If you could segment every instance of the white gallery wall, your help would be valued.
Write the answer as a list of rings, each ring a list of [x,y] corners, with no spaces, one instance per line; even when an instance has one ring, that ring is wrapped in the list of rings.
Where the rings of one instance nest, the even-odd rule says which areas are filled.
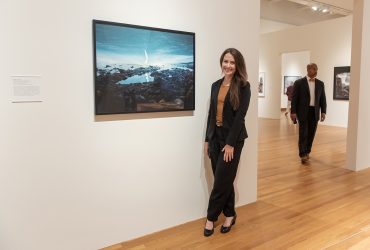
[[[226,47],[237,47],[245,56],[252,89],[252,97],[246,121],[249,136],[244,149],[236,182],[237,202],[238,206],[256,201],[257,135],[257,91],[259,38],[259,1],[231,0],[227,2],[219,0],[135,0],[94,0],[90,1],[76,0],[55,1],[41,0],[1,0],[0,5],[0,114],[1,118],[0,131],[0,249],[12,250],[25,249],[50,250],[67,249],[71,250],[97,249],[197,219],[205,216],[212,179],[209,160],[204,156],[203,146],[211,83],[220,77],[219,56]],[[194,112],[159,113],[135,115],[94,116],[92,19],[125,23],[192,32],[196,32],[196,108]],[[11,78],[15,75],[39,75],[41,79],[42,102],[30,103],[12,103]],[[203,224],[199,224],[199,234],[201,238]]]
[[[369,83],[370,73],[369,69],[370,65],[370,2],[366,0],[355,0],[354,5],[353,36],[352,53],[351,62],[353,66],[353,70],[351,72],[351,87],[350,96],[349,119],[347,138],[347,143],[346,168],[356,171],[359,171],[370,167],[370,135],[369,128],[370,124],[369,101],[368,93],[370,92],[370,87]]]
[[[286,30],[269,33],[261,35],[260,42],[260,71],[266,72],[265,87],[265,98],[258,98],[258,113],[259,117],[278,119],[280,118],[282,74],[281,55],[284,53],[288,53],[306,51],[310,51],[310,61],[317,63],[319,68],[317,77],[325,83],[325,89],[327,97],[327,117],[323,124],[337,126],[346,127],[348,119],[348,101],[338,100],[333,100],[333,78],[335,66],[350,66],[351,58],[351,49],[352,15],[346,17],[320,22],[298,27],[294,27]]]

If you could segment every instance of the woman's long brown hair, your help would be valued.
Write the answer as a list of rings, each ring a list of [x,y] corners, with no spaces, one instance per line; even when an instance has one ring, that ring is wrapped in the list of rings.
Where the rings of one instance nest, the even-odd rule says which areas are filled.
[[[236,70],[231,81],[230,90],[230,101],[232,105],[234,110],[237,110],[239,107],[239,87],[244,87],[247,83],[248,76],[247,73],[246,67],[243,55],[236,49],[234,48],[227,48],[222,54],[220,58],[220,65],[222,68],[222,63],[225,55],[228,53],[232,55],[235,61]]]

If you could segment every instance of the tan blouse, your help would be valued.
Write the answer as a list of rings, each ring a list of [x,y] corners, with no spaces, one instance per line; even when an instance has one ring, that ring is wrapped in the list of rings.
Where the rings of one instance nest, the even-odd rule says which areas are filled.
[[[217,105],[216,123],[217,126],[222,126],[223,116],[222,118],[224,103],[225,97],[228,91],[230,86],[225,86],[221,84],[220,89],[218,94]]]

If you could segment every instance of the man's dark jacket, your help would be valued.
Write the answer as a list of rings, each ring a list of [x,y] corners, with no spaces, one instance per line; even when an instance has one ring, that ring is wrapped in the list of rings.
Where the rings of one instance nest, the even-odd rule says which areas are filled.
[[[308,82],[306,77],[296,80],[294,84],[293,90],[293,94],[291,104],[291,113],[297,115],[298,121],[303,121],[307,120],[307,116],[310,104],[310,94]],[[320,108],[322,113],[326,113],[326,108],[327,108],[324,84],[321,80],[315,79],[315,117],[318,122],[320,118]]]

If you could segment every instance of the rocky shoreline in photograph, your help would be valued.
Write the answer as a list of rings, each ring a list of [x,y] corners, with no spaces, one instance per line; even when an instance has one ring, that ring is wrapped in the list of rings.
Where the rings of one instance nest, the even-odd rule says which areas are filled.
[[[118,68],[118,67],[113,68],[107,65],[105,69],[97,69],[97,74],[95,82],[95,91],[96,113],[101,114],[126,113],[165,111],[176,110],[189,110],[194,109],[194,73],[192,64],[182,64],[181,67],[164,69],[158,66],[138,67],[136,68],[132,66],[127,69]],[[144,76],[145,74],[154,80],[148,82],[122,83],[127,79],[134,76]]]

